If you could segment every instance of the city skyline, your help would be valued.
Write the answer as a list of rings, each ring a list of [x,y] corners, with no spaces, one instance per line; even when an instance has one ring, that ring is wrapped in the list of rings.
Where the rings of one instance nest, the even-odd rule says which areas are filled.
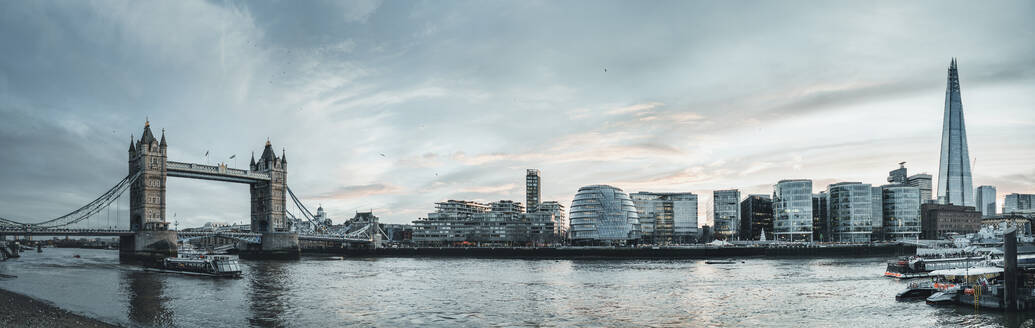
[[[446,199],[488,201],[525,199],[524,169],[541,169],[541,200],[569,204],[580,186],[606,184],[633,192],[691,192],[699,196],[698,225],[711,225],[711,191],[735,188],[743,195],[770,194],[779,179],[812,179],[814,193],[836,182],[857,181],[878,186],[904,160],[912,173],[937,174],[946,61],[959,57],[974,186],[995,185],[998,205],[1010,193],[1035,193],[1035,110],[1035,41],[1031,2],[995,2],[995,15],[983,4],[910,3],[894,9],[862,5],[824,4],[822,10],[796,11],[770,2],[768,13],[794,16],[790,23],[759,19],[762,7],[743,12],[738,4],[660,3],[649,5],[612,4],[568,16],[565,4],[434,6],[411,3],[353,3],[346,5],[301,4],[286,11],[275,4],[147,3],[102,3],[84,4],[8,3],[0,5],[0,39],[12,49],[0,61],[0,144],[4,145],[0,175],[0,217],[49,219],[78,208],[126,174],[125,145],[149,117],[155,129],[167,129],[170,158],[245,168],[252,150],[259,154],[267,137],[292,158],[289,184],[312,209],[321,204],[336,222],[370,209],[386,223],[410,223]],[[248,221],[247,188],[169,178],[168,220],[196,227],[208,221]],[[577,34],[551,38],[551,26]],[[175,22],[198,21],[198,25],[172,30]],[[698,7],[709,7],[713,16],[693,14]],[[530,19],[542,27],[519,32]],[[581,29],[590,37],[571,44]],[[856,51],[855,43],[868,43],[867,52]],[[778,42],[765,42],[766,35],[784,37]]]

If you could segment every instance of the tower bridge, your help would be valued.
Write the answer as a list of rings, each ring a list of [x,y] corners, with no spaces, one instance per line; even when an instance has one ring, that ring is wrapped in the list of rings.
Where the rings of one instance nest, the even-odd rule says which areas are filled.
[[[215,165],[170,161],[167,155],[168,146],[164,129],[159,139],[155,137],[147,121],[140,139],[135,141],[131,140],[128,151],[128,174],[115,186],[90,203],[62,217],[31,223],[25,223],[0,217],[0,235],[97,236],[120,236],[120,259],[142,259],[175,256],[178,243],[197,238],[221,238],[225,240],[236,240],[242,258],[298,258],[301,251],[300,245],[317,245],[322,248],[337,245],[341,247],[378,247],[383,234],[377,222],[368,223],[368,227],[347,227],[341,231],[335,231],[325,222],[316,219],[287,186],[287,160],[285,151],[278,157],[268,139],[258,160],[253,153],[248,169],[231,168],[224,164]],[[250,232],[182,232],[168,229],[166,206],[166,183],[168,177],[195,179],[248,184],[250,192]],[[120,230],[110,226],[106,228],[71,228],[109,208],[127,189],[129,193],[129,230]],[[299,210],[301,219],[286,210],[292,206]]]

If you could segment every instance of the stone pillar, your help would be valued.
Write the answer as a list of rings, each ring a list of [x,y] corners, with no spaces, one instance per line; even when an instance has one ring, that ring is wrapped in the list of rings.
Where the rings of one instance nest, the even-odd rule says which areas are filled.
[[[1017,254],[1017,238],[1016,228],[1010,228],[1004,235],[1004,244],[1003,248],[1004,254],[1004,289],[1005,311],[1015,311],[1018,309],[1017,304],[1018,299]]]
[[[295,232],[269,232],[261,234],[261,242],[256,244],[241,242],[238,247],[240,250],[239,257],[243,259],[286,259],[291,260],[300,258],[301,252],[299,245],[298,234]]]
[[[127,262],[157,262],[164,258],[177,256],[177,231],[139,231],[129,236],[121,236],[119,252],[120,261]]]

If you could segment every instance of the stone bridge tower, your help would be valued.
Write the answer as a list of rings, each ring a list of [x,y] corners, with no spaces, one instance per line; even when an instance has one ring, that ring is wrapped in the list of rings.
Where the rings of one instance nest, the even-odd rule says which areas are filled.
[[[285,216],[287,165],[285,154],[278,158],[269,141],[267,141],[263,152],[258,161],[252,156],[250,167],[251,171],[270,173],[271,180],[251,184],[250,188],[251,194],[251,226],[252,232],[261,233],[287,232],[291,229]]]
[[[167,145],[163,129],[160,141],[155,138],[149,126],[149,122],[146,122],[142,136],[134,146],[132,139],[128,151],[130,176],[141,173],[140,177],[130,186],[130,229],[134,231],[167,231],[166,210]]]

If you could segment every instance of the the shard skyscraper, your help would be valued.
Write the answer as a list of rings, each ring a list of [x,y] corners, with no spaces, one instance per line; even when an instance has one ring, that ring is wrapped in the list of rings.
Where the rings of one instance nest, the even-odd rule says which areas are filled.
[[[975,206],[972,183],[971,166],[969,158],[966,133],[963,115],[959,79],[956,60],[953,59],[948,70],[948,74],[944,114],[937,193],[939,203],[966,206]]]

